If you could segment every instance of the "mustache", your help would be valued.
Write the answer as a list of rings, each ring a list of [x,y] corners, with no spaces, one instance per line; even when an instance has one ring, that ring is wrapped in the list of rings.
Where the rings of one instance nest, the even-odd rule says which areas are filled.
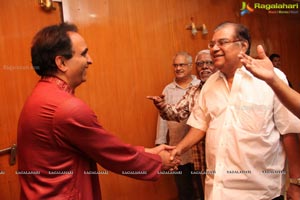
[[[212,73],[212,71],[208,69],[204,70],[201,70],[200,73],[204,73],[204,72],[208,73]]]

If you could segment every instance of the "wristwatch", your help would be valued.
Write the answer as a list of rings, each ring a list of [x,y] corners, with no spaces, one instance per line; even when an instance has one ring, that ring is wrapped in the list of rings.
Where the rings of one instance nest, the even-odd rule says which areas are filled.
[[[290,178],[290,184],[292,184],[300,186],[300,178]]]

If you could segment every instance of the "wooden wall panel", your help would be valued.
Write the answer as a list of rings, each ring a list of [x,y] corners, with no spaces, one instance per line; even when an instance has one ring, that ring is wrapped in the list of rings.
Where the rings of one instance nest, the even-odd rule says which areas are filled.
[[[61,21],[60,16],[60,8],[57,3],[55,6],[57,7],[56,11],[49,13],[42,11],[36,1],[18,0],[2,2],[1,7],[0,30],[0,78],[1,82],[0,91],[0,149],[4,149],[16,143],[16,139],[17,123],[21,109],[27,97],[38,80],[38,77],[31,66],[30,49],[32,37],[40,28],[49,24],[58,23]],[[9,155],[0,155],[0,199],[11,200],[19,199],[19,189],[18,176],[16,175],[17,165],[9,166]]]

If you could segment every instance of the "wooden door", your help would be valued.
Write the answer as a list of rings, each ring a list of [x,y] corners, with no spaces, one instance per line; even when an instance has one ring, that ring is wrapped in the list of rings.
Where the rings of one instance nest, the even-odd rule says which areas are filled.
[[[54,3],[56,10],[45,12],[40,6],[38,1],[16,0],[2,2],[1,6],[0,29],[0,81],[1,79],[0,93],[0,150],[5,149],[16,143],[16,135],[18,118],[24,102],[27,97],[36,83],[38,78],[31,66],[30,49],[32,39],[34,35],[38,30],[47,25],[59,23],[61,20],[61,7],[59,3]],[[7,200],[14,200],[19,199],[19,188],[18,175],[16,174],[17,164],[9,165],[10,155],[7,153],[0,153],[0,199]]]

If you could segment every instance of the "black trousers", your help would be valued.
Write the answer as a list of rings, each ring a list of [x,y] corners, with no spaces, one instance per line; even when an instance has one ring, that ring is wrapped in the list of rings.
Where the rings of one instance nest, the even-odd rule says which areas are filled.
[[[275,198],[272,200],[284,200],[284,196],[281,195],[281,196]]]
[[[178,171],[182,172],[182,174],[175,174],[174,177],[175,177],[175,181],[178,191],[179,196],[179,200],[194,200],[196,196],[196,192],[194,186],[193,176],[196,176],[191,174],[191,171],[195,171],[194,170],[193,164],[189,163],[187,164],[178,166]],[[202,185],[200,185],[202,186],[196,189],[200,190],[198,192],[200,196],[200,198],[204,196]],[[201,176],[197,177],[200,181],[200,177]],[[199,183],[201,184],[201,180]]]

